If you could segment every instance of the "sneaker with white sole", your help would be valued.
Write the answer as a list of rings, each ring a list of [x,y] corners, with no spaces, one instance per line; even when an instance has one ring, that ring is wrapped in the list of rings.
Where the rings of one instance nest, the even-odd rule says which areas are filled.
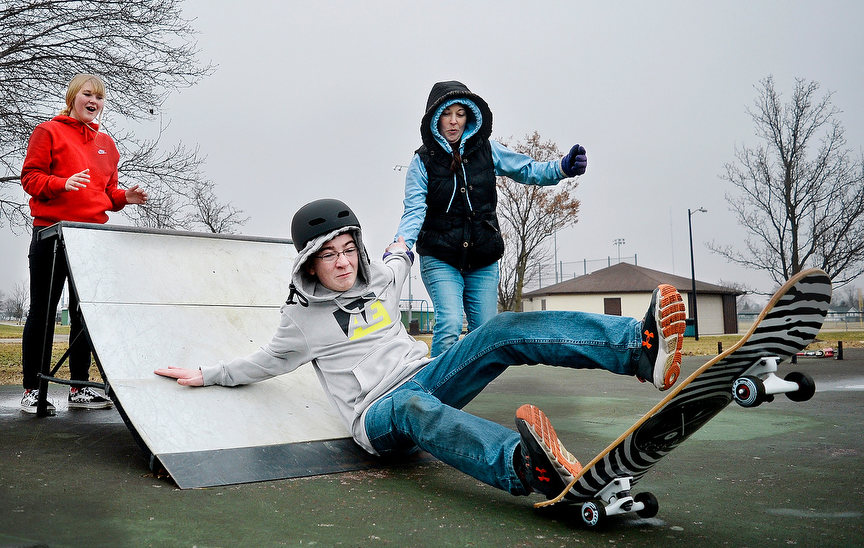
[[[675,384],[680,374],[681,352],[686,324],[686,317],[683,299],[674,286],[662,284],[654,290],[648,310],[643,321],[642,334],[643,334],[642,351],[637,368],[636,376],[643,382],[650,381],[660,390],[666,390]]]
[[[77,388],[71,387],[68,398],[68,407],[82,409],[106,409],[112,407],[112,402],[108,399],[90,387]]]
[[[38,397],[39,390],[35,389],[28,389],[24,391],[20,404],[20,408],[22,412],[35,414],[37,413]],[[47,411],[49,415],[54,415],[56,412],[55,406],[51,402],[47,402]]]
[[[541,410],[529,403],[520,407],[516,413],[516,425],[522,439],[520,446],[522,463],[514,463],[519,477],[534,491],[541,493],[550,499],[557,497],[582,469],[581,463],[563,446],[549,420]]]

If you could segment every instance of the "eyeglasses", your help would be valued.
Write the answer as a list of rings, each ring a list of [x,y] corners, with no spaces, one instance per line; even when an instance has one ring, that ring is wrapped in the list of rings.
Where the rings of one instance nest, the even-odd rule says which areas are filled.
[[[319,255],[315,256],[315,258],[323,262],[327,263],[331,263],[336,261],[340,255],[344,255],[348,260],[355,258],[359,250],[355,247],[344,250],[340,252],[329,251]]]

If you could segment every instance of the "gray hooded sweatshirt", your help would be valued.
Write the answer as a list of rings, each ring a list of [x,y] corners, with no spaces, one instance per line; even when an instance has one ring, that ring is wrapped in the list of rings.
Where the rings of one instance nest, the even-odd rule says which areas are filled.
[[[399,302],[403,285],[410,270],[411,261],[407,254],[400,251],[386,257],[384,262],[370,262],[358,227],[347,227],[314,239],[300,253],[293,265],[292,278],[295,293],[281,309],[281,321],[271,341],[249,356],[202,368],[204,384],[231,386],[253,383],[292,371],[310,361],[327,396],[338,412],[356,442],[368,452],[375,454],[365,430],[365,412],[372,403],[409,379],[429,361],[427,344],[411,338],[401,321]],[[343,293],[335,292],[324,287],[304,271],[303,264],[326,243],[343,232],[352,233],[359,251],[357,280],[353,288]]]

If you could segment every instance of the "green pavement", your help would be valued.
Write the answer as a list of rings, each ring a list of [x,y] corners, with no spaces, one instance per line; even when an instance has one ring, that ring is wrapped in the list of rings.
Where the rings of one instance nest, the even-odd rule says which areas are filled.
[[[811,401],[796,404],[783,397],[752,410],[732,405],[658,464],[633,490],[654,492],[661,508],[654,519],[617,518],[600,530],[585,530],[574,507],[533,510],[534,497],[514,497],[486,486],[436,461],[323,476],[194,490],[178,490],[168,478],[154,477],[135,441],[116,411],[68,411],[63,404],[65,387],[51,386],[51,398],[58,403],[57,417],[39,419],[18,411],[19,387],[0,386],[0,547],[17,546],[685,546],[860,546],[864,537],[864,487],[864,441],[861,424],[864,413],[864,350],[847,350],[844,361],[825,359],[801,360],[797,366],[781,365],[781,375],[793,367],[813,374],[819,390]],[[515,408],[531,402],[546,411],[567,447],[585,463],[662,397],[659,392],[634,380],[598,371],[576,371],[540,366],[510,368],[468,407],[471,412],[512,427]],[[685,374],[705,362],[707,357],[685,358]]]

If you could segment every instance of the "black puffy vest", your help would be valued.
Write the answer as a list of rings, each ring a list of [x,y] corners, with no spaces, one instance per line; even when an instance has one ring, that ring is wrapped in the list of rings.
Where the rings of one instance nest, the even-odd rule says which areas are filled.
[[[490,265],[500,259],[504,251],[504,244],[500,231],[496,213],[497,201],[496,178],[489,139],[473,140],[462,157],[462,169],[457,169],[455,176],[450,170],[452,156],[436,146],[431,152],[425,145],[417,151],[428,173],[427,201],[427,212],[417,240],[417,251],[423,255],[430,255],[451,265],[461,271],[470,270]]]

